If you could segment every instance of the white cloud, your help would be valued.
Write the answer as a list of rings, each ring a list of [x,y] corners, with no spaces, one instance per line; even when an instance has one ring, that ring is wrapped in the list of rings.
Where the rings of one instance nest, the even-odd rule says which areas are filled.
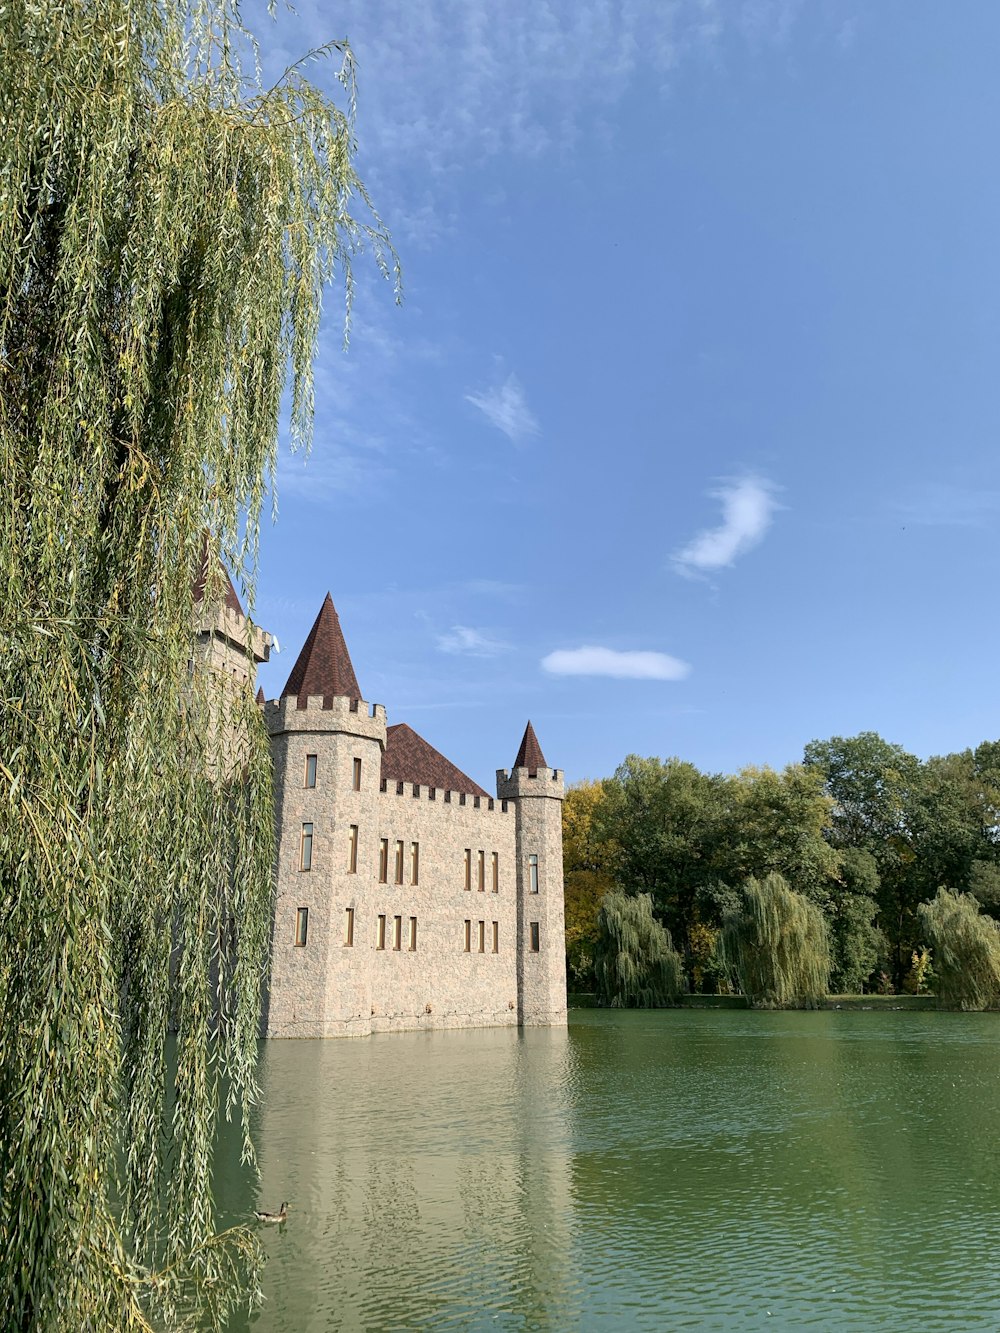
[[[539,423],[528,406],[521,385],[512,372],[502,384],[478,393],[465,394],[465,398],[482,412],[491,425],[505,434],[515,444],[539,433]]]
[[[485,631],[468,626],[456,625],[447,633],[437,637],[438,648],[443,652],[480,657],[494,657],[508,650],[509,645],[493,637]]]
[[[577,675],[676,681],[682,679],[690,673],[690,665],[665,653],[650,651],[622,651],[596,646],[582,646],[575,649],[554,651],[543,658],[541,664],[544,670],[555,675]]]
[[[732,565],[734,560],[756,546],[763,538],[771,524],[774,512],[780,507],[774,496],[775,487],[767,480],[750,476],[724,484],[708,494],[722,502],[722,522],[717,526],[701,532],[689,543],[673,554],[672,563],[677,572],[685,574],[705,573]]]

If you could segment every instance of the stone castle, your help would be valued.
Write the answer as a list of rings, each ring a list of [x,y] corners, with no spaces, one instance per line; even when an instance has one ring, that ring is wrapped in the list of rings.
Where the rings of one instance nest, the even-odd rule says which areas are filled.
[[[264,1029],[268,1037],[351,1036],[392,1030],[519,1025],[563,1025],[566,1015],[561,808],[564,792],[563,773],[548,767],[529,721],[512,769],[497,770],[494,798],[405,723],[389,725],[384,705],[364,702],[332,599],[328,594],[278,700],[257,696],[270,738],[274,769],[277,834],[276,892]],[[222,597],[209,606],[197,584],[195,638],[200,660],[250,687],[254,665],[268,660],[272,636],[249,625],[230,580],[223,570]]]

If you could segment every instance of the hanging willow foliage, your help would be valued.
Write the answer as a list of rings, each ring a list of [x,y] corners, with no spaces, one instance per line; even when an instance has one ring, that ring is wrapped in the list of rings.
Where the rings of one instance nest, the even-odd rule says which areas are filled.
[[[339,271],[350,307],[352,254],[369,241],[384,273],[395,258],[376,215],[357,223],[350,208],[368,201],[353,168],[353,72],[348,48],[336,47],[349,107],[346,116],[292,69],[269,91],[243,72],[237,55],[253,50],[228,0],[7,0],[0,10],[0,810],[0,1303],[8,1329],[132,1330],[187,1320],[221,1327],[243,1283],[255,1284],[259,1249],[245,1229],[215,1235],[210,1179],[212,1142],[221,1109],[241,1116],[247,1158],[261,987],[268,947],[273,830],[268,745],[249,691],[190,670],[193,581],[210,531],[209,576],[220,553],[239,574],[252,602],[259,508],[274,466],[279,408],[288,386],[293,443],[308,444],[313,401],[311,371],[323,285]],[[176,1064],[168,1075],[164,1045],[176,1028]]]
[[[602,1002],[614,1007],[661,1007],[673,1003],[681,991],[683,976],[680,955],[673,949],[670,934],[653,916],[651,897],[645,894],[634,896],[615,891],[603,896],[598,917],[598,937],[595,952],[595,970],[598,996]]]
[[[939,1002],[945,1007],[978,1010],[1000,1006],[1000,926],[992,919],[981,914],[978,902],[972,895],[951,892],[941,887],[932,902],[919,905],[918,912],[933,954],[934,986]]]
[[[760,881],[750,878],[741,886],[739,904],[724,914],[721,944],[724,960],[750,1004],[762,1007],[817,1007],[826,996],[831,963],[825,920],[820,909],[803,896],[792,891],[782,876],[773,872]]]

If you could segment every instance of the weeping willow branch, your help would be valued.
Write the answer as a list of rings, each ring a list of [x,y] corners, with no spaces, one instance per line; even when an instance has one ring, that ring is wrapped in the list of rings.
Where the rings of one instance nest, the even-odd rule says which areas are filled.
[[[270,91],[240,66],[251,47],[228,0],[10,0],[0,11],[0,621],[0,1257],[0,1305],[12,1330],[147,1329],[150,1320],[223,1323],[243,1287],[254,1290],[260,1253],[248,1232],[215,1233],[210,1182],[212,1140],[220,1112],[241,1117],[247,1160],[261,986],[268,941],[273,830],[268,746],[249,692],[189,671],[193,589],[205,541],[237,571],[252,606],[260,509],[274,470],[279,411],[287,389],[293,445],[308,446],[313,410],[312,364],[324,285],[339,276],[350,312],[353,257],[366,246],[386,276],[399,278],[393,249],[353,167],[353,67],[348,47],[338,46],[349,109],[344,113],[291,68]],[[164,1040],[176,1028],[177,1067],[169,1088]]]
[[[951,892],[941,887],[933,901],[919,905],[918,913],[932,951],[937,997],[942,1006],[970,1010],[981,1010],[1000,1006],[1000,928],[996,921],[981,914],[978,903],[972,895]]]
[[[651,897],[645,894],[631,896],[615,891],[607,894],[602,900],[598,918],[598,937],[595,952],[595,971],[600,1000],[612,1007],[661,1007],[673,1003],[681,992],[683,976],[680,955],[673,949],[670,934],[653,916]]]
[[[780,874],[772,873],[760,881],[750,877],[741,888],[739,905],[724,914],[721,942],[724,961],[751,1004],[762,1007],[816,1007],[826,995],[831,964],[826,926],[821,910],[802,895],[793,892]]]

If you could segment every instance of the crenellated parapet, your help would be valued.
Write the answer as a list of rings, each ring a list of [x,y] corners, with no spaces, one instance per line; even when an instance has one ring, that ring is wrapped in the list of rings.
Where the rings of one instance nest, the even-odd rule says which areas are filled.
[[[508,814],[508,801],[481,795],[403,781],[383,778],[380,783],[380,795],[408,800],[419,800],[438,803],[442,805],[467,808],[502,814]]]
[[[561,801],[565,798],[564,770],[541,768],[534,770],[524,767],[518,767],[511,770],[501,769],[496,770],[497,797],[506,800],[517,800],[523,797],[536,798],[545,798]]]
[[[338,696],[308,696],[304,701],[301,696],[290,695],[276,700],[265,700],[262,709],[268,732],[272,736],[293,732],[321,732],[346,734],[378,742],[384,751],[386,739],[387,718],[384,705]]]
[[[255,663],[260,664],[268,661],[273,640],[273,636],[249,620],[247,616],[222,603],[211,606],[203,600],[196,603],[194,609],[194,631],[196,636],[219,637],[229,646],[245,656],[252,653]]]

